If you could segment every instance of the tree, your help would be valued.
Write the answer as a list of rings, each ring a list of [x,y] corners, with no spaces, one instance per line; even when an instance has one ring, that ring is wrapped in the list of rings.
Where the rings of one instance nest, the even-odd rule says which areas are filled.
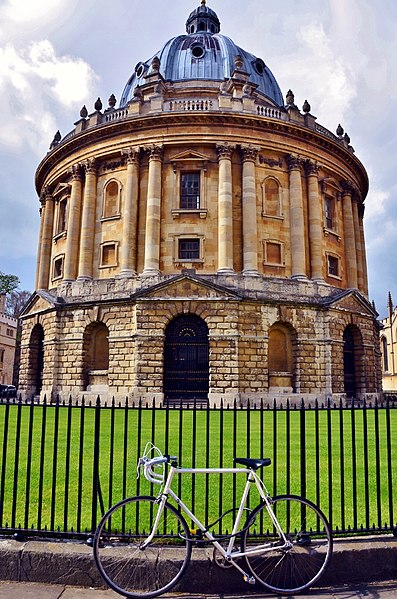
[[[8,294],[15,290],[19,286],[20,282],[19,278],[15,275],[8,275],[0,271],[0,294]]]
[[[6,311],[7,315],[12,316],[10,317],[18,318],[24,306],[30,297],[32,293],[26,290],[21,290],[15,289],[7,296]]]

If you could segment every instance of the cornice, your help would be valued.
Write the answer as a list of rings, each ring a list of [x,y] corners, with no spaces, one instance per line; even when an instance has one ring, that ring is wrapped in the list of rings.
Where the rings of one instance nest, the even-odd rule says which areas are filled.
[[[365,168],[359,159],[349,150],[330,138],[323,135],[314,130],[298,124],[251,114],[218,112],[192,113],[172,113],[165,112],[148,115],[138,116],[96,126],[76,134],[60,144],[45,156],[38,166],[35,179],[37,192],[39,196],[42,186],[53,167],[66,158],[77,152],[101,141],[105,141],[122,135],[135,135],[146,130],[151,131],[151,137],[155,138],[156,131],[166,127],[169,131],[172,127],[183,129],[183,133],[186,137],[186,128],[190,126],[197,127],[204,126],[210,128],[206,136],[214,138],[214,144],[219,140],[219,132],[213,129],[218,125],[223,127],[228,125],[235,127],[249,130],[249,139],[254,128],[259,133],[265,131],[281,135],[285,138],[294,139],[310,143],[324,151],[331,153],[355,171],[361,183],[363,199],[367,195],[369,185],[368,178]],[[167,145],[167,141],[162,134],[158,142]],[[139,146],[139,140],[134,139],[133,144]],[[141,146],[146,145],[143,140]]]

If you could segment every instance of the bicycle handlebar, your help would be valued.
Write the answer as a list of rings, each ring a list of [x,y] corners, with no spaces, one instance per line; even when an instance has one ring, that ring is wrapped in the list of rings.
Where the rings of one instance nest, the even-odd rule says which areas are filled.
[[[154,468],[161,466],[167,463],[176,463],[177,458],[174,456],[164,455],[166,456],[158,456],[153,458],[149,458],[146,456],[139,458],[138,463],[138,467],[143,467],[144,473],[145,478],[150,482],[156,484],[162,484],[164,481],[164,469],[161,474],[154,472]]]

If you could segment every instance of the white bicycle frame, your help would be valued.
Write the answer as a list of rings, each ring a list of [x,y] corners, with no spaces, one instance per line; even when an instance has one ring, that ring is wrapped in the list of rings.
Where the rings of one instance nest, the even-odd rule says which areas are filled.
[[[182,468],[171,465],[162,491],[159,495],[159,508],[157,512],[151,533],[144,543],[143,547],[151,542],[155,534],[166,502],[170,496],[182,510],[195,524],[207,540],[212,543],[227,562],[231,564],[242,573],[245,579],[253,583],[253,578],[248,574],[236,563],[235,559],[248,555],[262,554],[274,550],[274,543],[268,544],[264,543],[244,551],[234,550],[235,539],[239,532],[241,522],[251,485],[254,483],[261,498],[264,502],[267,510],[282,543],[276,547],[282,550],[291,546],[284,533],[271,506],[271,500],[264,484],[255,471],[248,468]],[[225,549],[206,528],[204,524],[196,517],[171,488],[172,482],[175,474],[213,474],[211,473],[226,474],[247,474],[247,479],[228,544]],[[154,467],[167,463],[169,458],[157,457],[146,461],[142,458],[140,463],[144,468],[145,477],[151,482],[157,484],[163,484],[163,476],[153,471]]]

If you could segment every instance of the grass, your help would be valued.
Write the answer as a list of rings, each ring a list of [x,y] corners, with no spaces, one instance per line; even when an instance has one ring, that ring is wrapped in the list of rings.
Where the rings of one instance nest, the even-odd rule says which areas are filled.
[[[0,450],[3,454],[0,470],[0,527],[77,531],[91,530],[100,515],[100,503],[93,492],[95,431],[99,432],[99,457],[98,468],[101,492],[105,508],[128,495],[157,493],[159,488],[136,476],[136,463],[147,441],[153,441],[161,450],[178,456],[180,465],[187,467],[232,467],[234,456],[271,457],[273,463],[261,473],[271,494],[293,493],[303,494],[321,507],[335,530],[392,528],[395,521],[396,505],[395,482],[391,465],[397,462],[397,409],[338,410],[212,410],[108,409],[99,409],[100,420],[96,419],[96,410],[90,407],[82,408],[0,405]],[[199,517],[210,523],[239,501],[239,493],[245,481],[243,475],[186,475],[178,479],[174,488]],[[230,527],[230,516],[223,520],[223,530]],[[257,504],[259,498],[252,496],[251,508]],[[221,523],[214,529],[221,531]]]

